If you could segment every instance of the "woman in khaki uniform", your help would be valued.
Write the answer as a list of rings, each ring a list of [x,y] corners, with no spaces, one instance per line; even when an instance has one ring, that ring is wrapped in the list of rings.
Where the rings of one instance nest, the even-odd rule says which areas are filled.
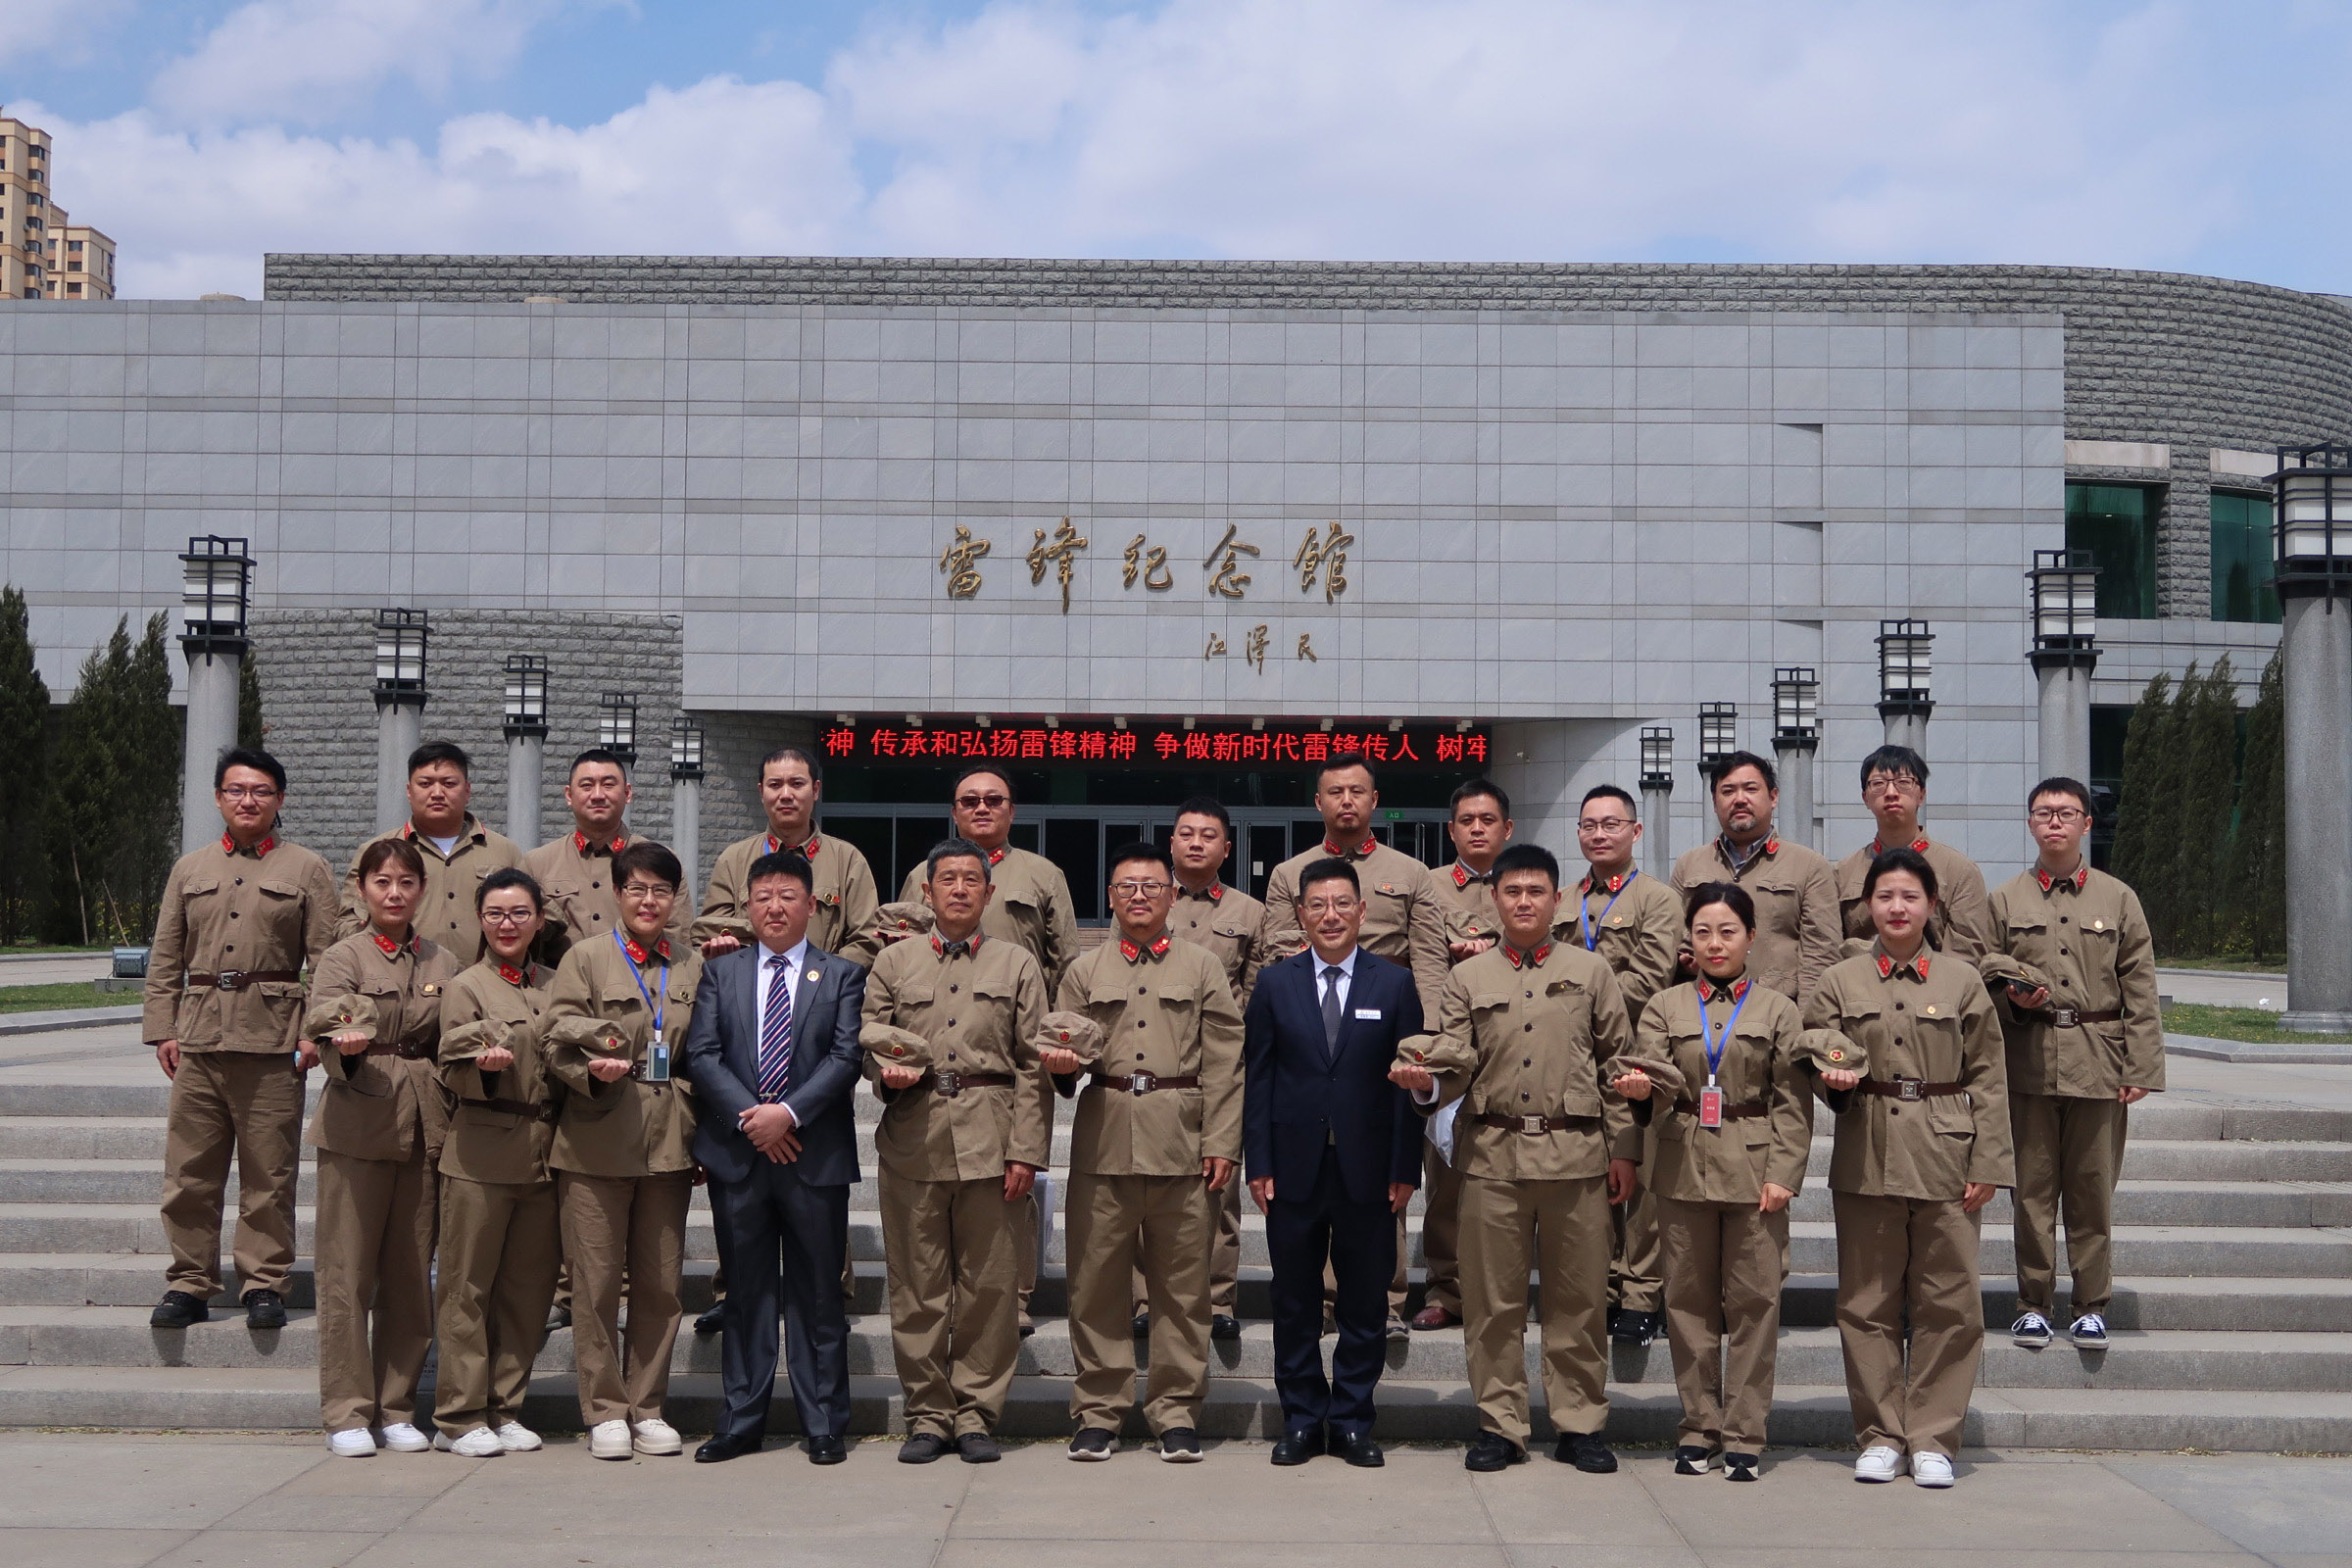
[[[459,968],[448,952],[413,934],[411,920],[425,882],[422,857],[404,839],[380,839],[365,848],[356,870],[369,928],[338,942],[321,956],[313,974],[304,1033],[318,1043],[326,1082],[307,1136],[318,1154],[316,1260],[319,1376],[323,1419],[334,1454],[361,1457],[376,1452],[375,1426],[386,1448],[420,1452],[430,1445],[414,1423],[416,1385],[434,1334],[430,1279],[436,1228],[435,1167],[448,1123],[433,1070],[443,991]]]
[[[1825,1054],[1819,1076],[1837,1123],[1831,1174],[1839,1270],[1838,1318],[1860,1454],[1854,1474],[1860,1482],[1890,1482],[1905,1466],[1920,1487],[1949,1487],[1984,1340],[1979,1255],[1982,1209],[2014,1179],[2003,1041],[1978,971],[1958,958],[1927,950],[1924,936],[1937,897],[1936,874],[1920,853],[1900,846],[1876,857],[1863,884],[1877,936],[1869,952],[1832,966],[1810,998],[1805,1022],[1841,1034],[1857,1059]]]
[[[1788,1206],[1804,1178],[1812,1132],[1812,1090],[1801,1019],[1794,1003],[1744,976],[1756,922],[1753,900],[1739,886],[1715,881],[1694,888],[1686,906],[1687,944],[1701,977],[1658,993],[1642,1014],[1629,1070],[1612,1085],[1657,1132],[1650,1185],[1656,1198],[1662,1243],[1667,1328],[1684,1415],[1676,1452],[1676,1474],[1703,1475],[1718,1449],[1730,1481],[1755,1481],[1773,1398],[1782,1292],[1788,1275]]]
[[[437,1298],[439,1351],[436,1447],[471,1458],[537,1449],[542,1441],[518,1420],[554,1289],[561,1252],[555,1191],[546,1163],[556,1110],[538,1039],[551,972],[529,957],[546,922],[541,888],[526,872],[502,868],[484,878],[475,898],[488,956],[454,979],[443,997],[439,1050],[439,1081],[456,1102],[440,1162],[442,1226]]]
[[[684,1233],[692,1186],[694,1116],[685,1081],[671,1072],[691,1018],[702,959],[690,951],[674,951],[664,937],[684,872],[674,854],[659,844],[644,842],[626,847],[613,860],[623,930],[567,951],[551,988],[543,1029],[548,1070],[566,1090],[547,1161],[555,1173],[564,1253],[572,1274],[576,1376],[593,1457],[610,1459],[680,1453],[679,1435],[662,1417],[678,1319]],[[617,1325],[625,1277],[628,1312],[625,1345]]]

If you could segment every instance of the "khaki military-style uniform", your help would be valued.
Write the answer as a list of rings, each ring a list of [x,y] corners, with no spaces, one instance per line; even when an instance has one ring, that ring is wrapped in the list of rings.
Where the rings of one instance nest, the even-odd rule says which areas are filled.
[[[622,929],[618,893],[612,870],[612,859],[623,849],[646,840],[623,826],[614,837],[599,843],[577,830],[530,850],[524,858],[524,867],[541,887],[547,923],[537,953],[552,967],[571,946],[593,939],[609,940],[613,931]],[[681,895],[664,934],[674,946],[684,945],[691,925],[689,906]]]
[[[1545,943],[1530,954],[1504,944],[1461,963],[1448,978],[1443,993],[1435,1103],[1462,1102],[1455,1125],[1455,1163],[1462,1175],[1460,1245],[1467,1358],[1482,1427],[1525,1448],[1530,1435],[1525,1349],[1529,1276],[1540,1267],[1543,1373],[1551,1417],[1562,1434],[1599,1432],[1606,1422],[1605,1296],[1609,1235],[1606,1170],[1611,1158],[1638,1159],[1640,1136],[1627,1103],[1608,1090],[1606,1064],[1628,1053],[1633,1038],[1619,987],[1606,962],[1573,944]]]
[[[1974,964],[1990,949],[1993,936],[1984,876],[1974,861],[1953,849],[1921,834],[1907,846],[1924,857],[1936,877],[1938,894],[1928,923],[1928,940],[1939,951]],[[1835,870],[1842,933],[1848,939],[1871,940],[1876,929],[1862,892],[1871,863],[1886,847],[1876,838],[1838,862]]]
[[[750,947],[756,940],[750,917],[749,867],[766,855],[794,849],[810,862],[814,908],[806,935],[809,945],[865,965],[871,962],[872,947],[858,939],[870,929],[879,902],[874,876],[863,853],[846,840],[813,832],[799,846],[784,846],[764,831],[729,845],[714,863],[700,911],[692,924],[692,939],[697,948],[723,933]]]
[[[432,841],[417,833],[413,821],[382,837],[399,837],[412,843],[422,858],[426,882],[416,906],[415,933],[444,949],[464,967],[477,961],[488,953],[481,939],[476,901],[479,882],[492,871],[505,868],[527,869],[525,852],[506,836],[486,828],[468,811],[457,842],[446,857]],[[344,879],[341,933],[347,936],[366,931],[369,919],[360,892],[358,864],[368,846],[363,844]]]
[[[1974,966],[1923,948],[1910,963],[1898,963],[1876,942],[1868,954],[1841,961],[1825,974],[1805,1013],[1808,1026],[1837,1031],[1859,1055],[1854,1063],[1824,1054],[1822,1066],[1866,1069],[1865,1083],[1853,1091],[1823,1094],[1837,1114],[1831,1174],[1839,1265],[1838,1321],[1858,1444],[1954,1455],[1959,1445],[1984,1339],[1978,1257],[1982,1216],[1962,1209],[1965,1185],[2010,1186],[2013,1174],[2003,1053],[1990,1003]]]
[[[1421,1246],[1424,1268],[1424,1305],[1438,1307],[1459,1320],[1463,1315],[1458,1253],[1458,1224],[1461,1182],[1457,1169],[1446,1161],[1434,1143],[1423,1140],[1423,1163]],[[1445,917],[1448,963],[1453,962],[1449,945],[1457,941],[1476,940],[1499,944],[1501,927],[1493,897],[1494,873],[1479,873],[1458,859],[1450,866],[1432,872],[1431,884]],[[1392,1300],[1400,1300],[1404,1290],[1407,1250],[1399,1215],[1396,1275],[1392,1284]],[[1327,1266],[1327,1297],[1334,1285]]]
[[[564,1255],[572,1281],[576,1370],[584,1424],[659,1419],[665,1399],[678,1319],[686,1219],[692,1185],[695,1115],[685,1078],[647,1080],[658,1004],[661,1040],[668,1043],[673,1075],[689,1024],[702,966],[699,956],[660,943],[650,954],[623,937],[576,946],[566,955],[550,989],[541,1030],[549,1074],[565,1089],[547,1160],[556,1178]],[[617,1056],[632,1063],[632,1076],[611,1083],[599,1082],[586,1069],[591,1056]],[[625,1279],[628,1313],[625,1338],[617,1327]]]
[[[437,1270],[438,1386],[435,1420],[453,1441],[479,1426],[497,1427],[519,1418],[554,1291],[561,1253],[555,1188],[546,1163],[557,1108],[538,1036],[552,971],[535,964],[508,965],[494,956],[460,973],[443,994],[437,1071],[442,1088],[455,1102],[440,1157],[441,1236]],[[477,1064],[482,1054],[502,1046],[514,1054],[512,1065],[487,1071]]]
[[[1229,986],[1245,1015],[1257,973],[1266,961],[1260,935],[1263,919],[1263,905],[1220,880],[1199,894],[1178,883],[1168,927],[1172,935],[1207,950],[1223,963]],[[1218,1198],[1210,1254],[1210,1307],[1212,1316],[1238,1316],[1237,1298],[1244,1182],[1236,1178]],[[1136,1312],[1148,1309],[1145,1280],[1140,1265],[1133,1278]]]
[[[2019,1279],[2019,1311],[2052,1312],[2055,1284],[2055,1229],[2063,1203],[2073,1313],[2105,1312],[2112,1294],[2112,1199],[2127,1141],[2129,1109],[2117,1097],[2128,1086],[2162,1092],[2166,1071],[2151,934],[2138,899],[2128,884],[2084,864],[2071,877],[2054,877],[2037,867],[2004,883],[1989,900],[1993,951],[1982,963],[2005,1035],[2010,1120],[2017,1169],[2013,1221]],[[2017,1006],[1999,981],[2010,977],[2049,988],[2046,1005],[2031,1012]]]
[[[1747,967],[1749,977],[1784,994],[1804,1009],[1821,975],[1838,960],[1842,948],[1835,872],[1825,858],[1802,846],[1768,835],[1735,870],[1733,850],[1722,836],[1678,858],[1671,877],[1676,895],[1683,898],[1703,882],[1735,882],[1750,895],[1756,909],[1756,928]]]
[[[880,1057],[869,1055],[867,1073],[886,1108],[875,1135],[895,1363],[905,1393],[906,1431],[948,1438],[994,1430],[1003,1412],[1019,1348],[1014,1211],[1003,1195],[1008,1161],[1043,1169],[1050,1161],[1052,1085],[1039,1060],[1037,1037],[1048,1004],[1037,962],[1024,948],[976,933],[968,943],[948,944],[936,935],[894,944],[877,955],[864,991],[862,1026],[907,1030],[927,1041],[928,1068],[918,1085],[894,1091],[879,1082]]]
[[[1596,880],[1590,870],[1569,893],[1553,930],[1554,940],[1575,942],[1607,960],[1626,1003],[1630,1023],[1637,1031],[1650,998],[1674,982],[1687,933],[1683,901],[1667,883],[1634,869]],[[1649,1181],[1644,1180],[1629,1202],[1611,1206],[1610,1305],[1632,1312],[1658,1312],[1664,1287],[1664,1260],[1657,1209]],[[1642,1160],[1645,1172],[1655,1161],[1658,1135],[1654,1124],[1644,1129]]]
[[[1083,1014],[1104,1032],[1101,1057],[1087,1072],[1056,1080],[1057,1091],[1076,1097],[1067,1207],[1071,1345],[1076,1367],[1071,1412],[1076,1425],[1117,1431],[1135,1403],[1136,1362],[1131,1322],[1132,1275],[1140,1259],[1149,1298],[1151,1367],[1144,1414],[1152,1433],[1196,1428],[1207,1382],[1209,1236],[1214,1202],[1201,1174],[1204,1159],[1240,1160],[1243,1100],[1242,1014],[1215,956],[1163,933],[1145,945],[1119,936],[1080,957],[1061,979],[1056,1009]]]
[[[300,974],[334,943],[340,898],[325,860],[299,845],[267,837],[243,852],[225,835],[176,860],[163,892],[145,984],[141,1037],[151,1046],[176,1039],[181,1056],[170,1090],[161,1218],[172,1256],[165,1286],[207,1301],[221,1289],[220,1248],[226,1176],[233,1152],[239,1171],[240,1205],[232,1251],[240,1292],[285,1291],[296,1253],[294,1225],[305,1081],[295,1065],[304,993]]]
[[[1452,864],[1430,873],[1432,889],[1445,920],[1449,960],[1451,943],[1478,939],[1494,946],[1501,941],[1501,927],[1494,900],[1494,872],[1478,872],[1458,859]]]
[[[460,970],[457,961],[435,943],[413,936],[398,943],[371,930],[334,943],[318,961],[303,1028],[313,1039],[361,1030],[370,1037],[365,1053],[348,1055],[332,1045],[320,1045],[324,1086],[307,1137],[317,1151],[316,1250],[317,1322],[322,1419],[329,1432],[414,1421],[416,1385],[433,1339],[431,1273],[437,1227],[436,1166],[449,1123],[433,1068],[444,991]]]
[[[1643,1174],[1656,1199],[1666,1277],[1666,1324],[1683,1413],[1678,1445],[1760,1454],[1773,1399],[1782,1295],[1788,1269],[1788,1210],[1760,1211],[1763,1184],[1800,1191],[1811,1150],[1813,1085],[1796,1005],[1778,993],[1740,978],[1726,984],[1703,980],[1670,987],[1651,1002],[1637,1032],[1634,1064],[1670,1067],[1685,1087],[1635,1103],[1635,1114],[1655,1129],[1657,1156]],[[1723,1102],[1718,1126],[1702,1126],[1699,1102],[1709,1077],[1701,1008],[1720,1054],[1714,1078]]]

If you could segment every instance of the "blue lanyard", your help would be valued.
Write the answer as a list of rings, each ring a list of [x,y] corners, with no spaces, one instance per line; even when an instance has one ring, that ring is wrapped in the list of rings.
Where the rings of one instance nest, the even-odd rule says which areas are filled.
[[[1710,1035],[1703,993],[1700,1000],[1700,1023],[1708,1072],[1708,1087],[1714,1087],[1719,1067],[1726,1052],[1738,1017],[1744,1004],[1745,997],[1753,993],[1754,987],[1751,981],[1742,988],[1720,1033]]]
[[[663,1015],[662,1003],[648,993],[643,981],[642,974],[634,958],[630,956],[625,938],[617,929],[613,934],[614,940],[631,971],[641,995],[653,1016],[654,1039],[658,1041],[662,1037]],[[665,962],[661,969],[659,989],[664,999],[666,992],[666,979],[668,966]]]
[[[1579,906],[1580,936],[1589,952],[1596,952],[1597,938],[1590,919],[1587,895],[1580,895]],[[1630,872],[1616,893],[1612,895],[1603,909],[1601,918],[1605,922],[1607,915],[1624,892],[1641,873],[1637,869]]]

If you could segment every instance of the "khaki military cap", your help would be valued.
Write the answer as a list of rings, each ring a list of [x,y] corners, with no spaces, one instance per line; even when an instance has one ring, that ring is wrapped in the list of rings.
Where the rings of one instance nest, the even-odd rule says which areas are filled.
[[[1091,1018],[1081,1012],[1057,1010],[1048,1013],[1043,1020],[1037,1042],[1040,1050],[1066,1050],[1078,1055],[1082,1062],[1093,1063],[1100,1060],[1107,1041],[1104,1031]]]
[[[924,1037],[910,1030],[891,1025],[868,1023],[861,1027],[860,1045],[876,1065],[908,1067],[927,1071],[933,1066],[929,1043]]]

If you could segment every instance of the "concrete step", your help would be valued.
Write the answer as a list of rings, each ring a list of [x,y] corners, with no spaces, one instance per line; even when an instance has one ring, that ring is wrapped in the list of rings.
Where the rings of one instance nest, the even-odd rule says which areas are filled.
[[[1973,1403],[1963,1436],[1968,1445],[2049,1448],[2340,1451],[2352,1448],[2352,1394],[2253,1392],[2216,1394],[2185,1402],[2167,1391],[1981,1389]],[[133,1429],[318,1431],[318,1393],[309,1369],[21,1367],[0,1369],[0,1426]],[[1385,1380],[1379,1389],[1379,1436],[1388,1441],[1465,1441],[1477,1432],[1475,1408],[1465,1385]],[[1782,1384],[1778,1392],[1769,1436],[1778,1446],[1851,1445],[1851,1415],[1842,1385]],[[1199,1422],[1204,1438],[1264,1438],[1279,1435],[1281,1408],[1268,1380],[1227,1377],[1211,1380]],[[1069,1432],[1067,1381],[1042,1377],[1015,1378],[1002,1429],[1007,1437],[1057,1440]],[[1670,1389],[1613,1395],[1608,1436],[1620,1443],[1667,1444],[1676,1431],[1680,1408]],[[870,1374],[852,1379],[852,1435],[903,1431],[896,1380]],[[673,1377],[665,1414],[686,1433],[708,1433],[719,1408],[718,1379],[711,1374]],[[576,1391],[566,1376],[535,1380],[523,1415],[528,1424],[552,1432],[578,1431]],[[797,1428],[789,1396],[781,1391],[771,1407],[770,1433],[788,1438]],[[1552,1437],[1539,1382],[1530,1389],[1539,1443]],[[387,1456],[387,1465],[448,1463],[430,1454]],[[1128,1435],[1143,1436],[1141,1419],[1133,1419]]]

